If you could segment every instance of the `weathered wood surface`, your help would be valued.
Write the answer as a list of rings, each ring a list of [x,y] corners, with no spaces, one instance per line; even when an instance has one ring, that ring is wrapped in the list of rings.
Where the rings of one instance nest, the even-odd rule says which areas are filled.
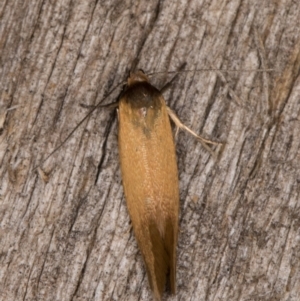
[[[167,102],[188,126],[204,136],[225,143],[216,149],[216,160],[192,137],[182,131],[177,138],[177,153],[180,177],[181,207],[178,252],[178,293],[176,297],[164,296],[169,300],[300,300],[300,148],[300,80],[299,76],[300,54],[300,1],[225,0],[221,1],[73,1],[3,0],[0,4],[0,123],[1,127],[0,146],[0,240],[0,300],[152,300],[142,260],[132,233],[122,189],[117,150],[117,123],[115,112],[98,109],[71,137],[65,145],[42,165],[40,173],[34,169],[68,134],[89,111],[79,104],[95,105],[115,85],[125,80],[135,58],[139,58],[137,67],[147,72],[176,70],[186,61],[186,69],[205,68],[240,69],[275,68],[273,73],[243,72],[200,72],[181,74],[165,95]],[[161,88],[171,76],[153,76],[152,83]],[[115,101],[121,87],[103,102]]]

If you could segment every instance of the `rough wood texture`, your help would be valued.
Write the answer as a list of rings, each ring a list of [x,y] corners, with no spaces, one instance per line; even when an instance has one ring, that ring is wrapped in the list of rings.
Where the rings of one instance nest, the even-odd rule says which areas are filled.
[[[265,1],[258,0],[124,1],[73,1],[3,0],[0,4],[0,125],[1,129],[0,144],[0,236],[0,300],[150,300],[151,295],[140,253],[132,233],[121,184],[117,147],[117,120],[111,110],[98,110],[76,131],[64,146],[44,163],[41,170],[33,170],[68,134],[88,112],[79,104],[94,105],[117,84],[125,80],[135,58],[139,58],[137,67],[146,72],[176,70],[186,61],[188,69],[205,68],[239,69],[276,68],[273,73],[243,72],[201,72],[181,74],[165,95],[167,102],[188,126],[205,137],[225,143],[217,149],[216,161],[191,135],[180,133],[177,140],[177,151],[180,182],[180,229],[178,249],[178,293],[174,300],[300,300],[300,150],[299,112],[300,86],[299,70],[300,60],[300,2],[291,0]],[[169,79],[164,74],[153,77],[152,83],[159,88]],[[114,102],[121,88],[103,102]]]

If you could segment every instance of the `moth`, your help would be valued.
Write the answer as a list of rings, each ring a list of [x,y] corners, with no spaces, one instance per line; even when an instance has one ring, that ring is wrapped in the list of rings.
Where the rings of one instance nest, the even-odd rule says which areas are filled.
[[[179,192],[178,175],[175,146],[170,121],[170,117],[178,128],[184,128],[203,143],[217,144],[199,136],[182,124],[175,114],[166,104],[161,92],[149,83],[148,77],[141,71],[132,73],[128,79],[126,88],[120,97],[118,105],[119,130],[118,137],[119,153],[123,185],[127,206],[138,245],[145,263],[149,284],[156,300],[160,301],[167,281],[172,294],[176,294],[176,250],[178,238]]]
[[[150,286],[156,299],[160,301],[167,278],[172,294],[176,294],[176,250],[178,235],[179,195],[178,175],[174,142],[166,104],[161,92],[150,84],[146,75],[140,71],[129,76],[126,91],[120,96],[118,113],[119,121],[119,133],[118,138],[121,169],[124,192],[127,205],[136,239],[144,260]]]
[[[68,135],[63,142],[48,155],[39,166],[43,163],[67,141],[75,131],[88,117],[94,110],[100,107],[114,108],[118,106],[119,132],[118,137],[119,153],[123,186],[127,205],[136,239],[144,261],[150,286],[156,300],[161,300],[167,281],[172,294],[176,294],[176,250],[178,238],[179,192],[178,174],[175,147],[170,121],[170,117],[177,127],[184,129],[197,138],[209,152],[213,151],[205,144],[219,144],[203,138],[195,133],[183,124],[172,110],[166,104],[161,92],[150,84],[147,76],[141,70],[130,75],[127,81],[127,85],[121,95],[118,102],[103,106],[97,105],[86,115]],[[114,89],[105,96],[107,97],[112,93]]]

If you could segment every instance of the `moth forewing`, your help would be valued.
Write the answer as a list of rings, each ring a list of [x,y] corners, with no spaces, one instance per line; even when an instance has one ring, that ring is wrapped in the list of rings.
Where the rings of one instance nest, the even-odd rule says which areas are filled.
[[[141,71],[130,76],[127,88],[121,97],[119,103],[119,151],[124,192],[135,235],[146,266],[150,286],[156,299],[160,300],[167,280],[169,280],[171,292],[175,295],[176,289],[176,251],[178,231],[179,198],[178,175],[174,142],[166,105],[163,97],[157,89],[150,85],[147,78]]]

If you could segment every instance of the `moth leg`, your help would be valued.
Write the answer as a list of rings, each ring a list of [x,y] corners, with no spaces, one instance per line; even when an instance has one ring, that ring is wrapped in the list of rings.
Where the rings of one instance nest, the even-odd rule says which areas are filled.
[[[211,150],[211,148],[206,145],[209,144],[216,145],[220,145],[223,143],[214,142],[210,140],[204,138],[198,135],[193,131],[181,122],[180,120],[173,110],[171,110],[167,105],[167,110],[168,114],[171,119],[175,124],[177,128],[176,127],[176,131],[175,135],[177,136],[179,129],[182,129],[186,131],[195,137],[203,146],[203,147],[213,155],[213,157],[216,157],[215,153]]]
[[[133,232],[133,226],[131,220],[128,222],[128,227],[129,227],[126,232],[126,234],[130,233],[131,236]]]
[[[45,184],[49,181],[49,175],[45,172],[39,167],[37,168],[39,175]]]
[[[7,113],[9,111],[14,110],[20,106],[21,105],[17,105],[13,106],[9,108],[2,110],[2,107],[0,110],[1,111],[0,114],[0,135],[1,135],[4,128],[4,124],[6,119]]]
[[[163,86],[160,90],[160,91],[162,94],[168,89],[169,89],[174,80],[176,79],[177,75],[176,75],[170,80],[172,81],[170,81]]]

